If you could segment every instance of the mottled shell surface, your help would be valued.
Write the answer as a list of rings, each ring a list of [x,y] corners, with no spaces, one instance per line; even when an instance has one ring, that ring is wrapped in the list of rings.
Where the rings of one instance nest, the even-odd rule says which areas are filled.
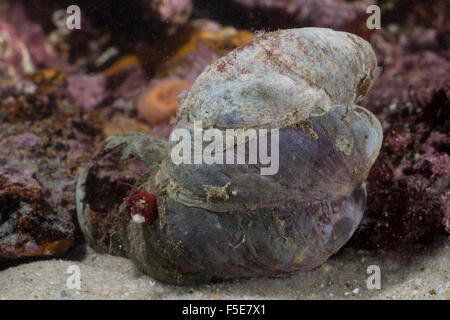
[[[203,128],[217,128],[225,132],[229,128],[280,128],[280,172],[274,176],[262,176],[259,170],[249,170],[244,166],[210,166],[176,165],[169,159],[163,163],[170,179],[167,190],[174,199],[187,205],[194,205],[218,211],[241,208],[243,201],[251,206],[268,206],[291,200],[305,201],[327,199],[340,193],[347,194],[366,179],[369,170],[378,154],[382,139],[381,126],[375,116],[365,109],[355,105],[370,87],[377,67],[375,55],[369,43],[354,35],[322,28],[305,28],[279,31],[258,37],[215,62],[200,75],[181,104],[175,128],[183,128],[192,130],[194,121],[202,121]],[[232,181],[230,187],[239,195],[221,203],[207,203],[203,185],[223,186]],[[190,181],[196,175],[199,181]]]
[[[366,198],[365,181],[381,147],[382,131],[379,121],[367,110],[357,105],[372,84],[377,66],[375,55],[369,43],[352,34],[319,28],[303,28],[277,31],[258,36],[207,67],[180,101],[175,127],[193,131],[194,121],[202,121],[203,129],[216,128],[223,132],[227,129],[279,128],[279,171],[273,175],[261,175],[260,165],[175,164],[170,156],[174,143],[155,142],[155,138],[131,135],[110,138],[106,151],[132,147],[135,157],[145,159],[149,154],[159,154],[146,162],[151,166],[144,178],[135,179],[158,197],[158,217],[149,227],[120,219],[101,223],[90,208],[86,186],[94,174],[94,165],[81,176],[78,188],[78,212],[81,227],[90,243],[100,250],[125,255],[133,259],[142,270],[162,281],[179,284],[188,284],[242,277],[281,276],[299,270],[308,270],[320,264],[342,247],[351,236],[361,220]],[[109,250],[104,242],[105,233],[118,233],[117,243],[109,245],[123,248]],[[103,234],[93,231],[100,224],[110,226],[111,232],[102,226]]]
[[[372,84],[377,65],[376,57],[370,44],[357,36],[348,33],[319,28],[304,28],[278,31],[260,36],[248,42],[212,64],[198,77],[189,93],[182,102],[180,108],[179,126],[185,126],[184,121],[203,121],[205,127],[212,126],[220,128],[261,127],[281,128],[330,111],[334,106],[341,105],[351,106],[358,103]]]

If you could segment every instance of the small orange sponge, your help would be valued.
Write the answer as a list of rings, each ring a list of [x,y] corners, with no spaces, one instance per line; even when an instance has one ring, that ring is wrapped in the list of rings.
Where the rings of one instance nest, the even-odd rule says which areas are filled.
[[[169,121],[172,116],[175,116],[178,106],[178,96],[183,90],[187,90],[191,87],[192,83],[189,81],[177,79],[165,80],[153,87],[143,92],[138,101],[137,106],[139,116],[146,120],[150,124],[154,125]]]

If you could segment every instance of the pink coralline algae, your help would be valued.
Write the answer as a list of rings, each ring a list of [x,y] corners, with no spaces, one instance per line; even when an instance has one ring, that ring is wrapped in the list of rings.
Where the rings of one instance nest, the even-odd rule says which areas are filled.
[[[50,255],[56,255],[61,254],[68,250],[74,239],[74,225],[68,220],[63,218],[63,215],[56,213],[45,199],[43,193],[38,181],[29,176],[28,178],[24,173],[15,172],[12,176],[0,166],[0,260],[3,258],[14,258],[31,256]]]
[[[2,69],[2,73],[8,74],[12,76],[19,76],[34,71],[35,67],[31,59],[30,53],[26,45],[23,41],[17,34],[13,27],[3,20],[0,20],[0,68]]]
[[[385,138],[380,156],[375,164],[367,181],[368,196],[367,207],[363,220],[351,243],[358,247],[374,249],[391,249],[409,243],[428,243],[434,239],[436,235],[450,232],[449,226],[450,160],[449,155],[450,145],[449,128],[450,100],[445,90],[441,89],[430,96],[431,100],[421,107],[417,107],[418,100],[412,100],[417,106],[411,110],[403,109],[393,111],[385,110],[384,121],[391,124],[385,131]]]
[[[260,10],[270,20],[290,21],[291,25],[300,26],[315,26],[336,28],[340,28],[351,22],[356,20],[366,14],[366,10],[369,5],[374,3],[370,1],[351,1],[329,0],[305,0],[301,1],[293,0],[232,0],[251,12],[253,10]]]
[[[26,80],[12,81],[7,78],[0,78],[0,259],[62,254],[68,250],[77,237],[74,218],[74,184],[79,166],[84,162],[94,140],[91,134],[96,132],[91,123],[78,117],[79,111],[69,109],[64,97],[66,92],[64,78],[59,76],[57,72],[46,71],[33,74]]]
[[[11,150],[16,151],[21,149],[25,149],[34,147],[40,140],[40,138],[33,133],[31,132],[25,132],[27,133],[20,134],[16,136],[12,136],[7,138],[7,144],[9,144]]]
[[[0,69],[6,74],[17,77],[34,72],[39,68],[48,68],[52,67],[61,69],[67,67],[62,58],[58,57],[50,44],[47,36],[44,31],[42,26],[29,20],[26,15],[24,7],[19,2],[11,10],[11,14],[8,18],[0,17]]]
[[[160,21],[170,25],[177,26],[184,24],[189,18],[192,12],[193,7],[192,4],[192,0],[139,0],[143,8],[150,8],[150,15]]]
[[[106,80],[104,76],[100,75],[91,76],[87,75],[74,75],[68,77],[68,94],[75,104],[79,106],[83,109],[87,111],[93,111],[95,107],[99,105],[106,98],[108,94],[105,88],[106,84]]]
[[[392,110],[399,109],[406,105],[411,109],[415,108],[411,102],[421,105],[428,104],[436,90],[442,89],[450,97],[450,83],[449,79],[450,69],[450,62],[438,54],[428,51],[424,51],[416,54],[406,55],[397,59],[397,60],[384,68],[383,73],[365,99],[369,109],[375,112],[379,112],[383,111],[381,117],[390,109]]]
[[[425,3],[416,2],[413,6],[415,10],[402,10],[402,2],[397,2],[391,14],[396,16],[389,26],[370,36],[383,71],[364,101],[364,106],[375,112],[383,124],[385,137],[381,153],[370,174],[367,182],[368,196],[367,208],[363,220],[352,241],[355,246],[368,249],[393,249],[407,244],[428,243],[438,236],[450,233],[449,193],[450,188],[449,184],[450,124],[448,115],[450,114],[450,63],[448,59],[449,42],[448,5],[445,1],[436,0]]]

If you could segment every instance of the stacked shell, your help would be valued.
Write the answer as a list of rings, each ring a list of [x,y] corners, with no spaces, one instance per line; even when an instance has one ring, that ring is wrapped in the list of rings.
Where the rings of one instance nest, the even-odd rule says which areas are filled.
[[[151,169],[137,182],[158,197],[158,218],[150,225],[137,225],[128,219],[113,219],[107,215],[103,223],[120,236],[114,245],[125,249],[111,250],[93,234],[92,213],[86,200],[86,183],[95,163],[81,175],[78,187],[78,212],[81,226],[87,238],[97,249],[131,257],[142,270],[162,281],[179,284],[188,284],[242,277],[281,276],[300,270],[308,270],[322,263],[343,246],[361,221],[366,198],[365,179],[379,152],[382,139],[382,128],[375,116],[357,104],[371,86],[377,69],[376,57],[369,43],[352,34],[319,28],[303,28],[277,31],[258,36],[206,68],[189,90],[181,98],[174,130],[183,129],[195,136],[195,126],[201,121],[202,129],[214,129],[225,136],[228,129],[267,129],[267,136],[258,136],[258,142],[279,143],[277,171],[267,175],[262,174],[265,164],[178,163],[173,161],[173,149],[177,147],[177,141],[162,141],[136,134],[112,137],[101,154],[124,149],[146,161]],[[249,150],[249,138],[235,141],[226,147],[237,151],[241,143]],[[117,214],[125,216],[123,204]],[[272,138],[274,132],[278,132],[277,140]]]

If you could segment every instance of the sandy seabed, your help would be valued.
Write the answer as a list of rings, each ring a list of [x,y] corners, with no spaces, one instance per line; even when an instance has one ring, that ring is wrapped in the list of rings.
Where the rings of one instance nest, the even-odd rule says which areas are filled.
[[[298,273],[287,278],[277,279],[272,278],[241,280],[190,287],[180,287],[163,284],[137,271],[133,263],[127,259],[97,253],[85,245],[75,249],[75,253],[65,258],[31,262],[9,267],[0,272],[0,299],[243,299],[422,299],[450,299],[450,242],[445,237],[431,247],[424,249],[407,252],[376,255],[362,251],[345,248],[322,265],[311,271]],[[367,289],[367,268],[371,265],[378,265],[381,271],[381,289]],[[71,276],[66,272],[71,264],[80,267],[81,289],[71,289],[67,288],[67,279]]]

